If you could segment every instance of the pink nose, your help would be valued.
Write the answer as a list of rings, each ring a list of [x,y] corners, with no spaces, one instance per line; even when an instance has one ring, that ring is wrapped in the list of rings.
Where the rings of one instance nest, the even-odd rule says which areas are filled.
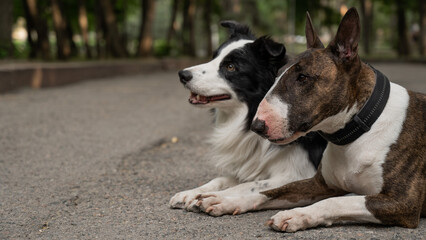
[[[258,108],[256,115],[253,122],[252,121],[251,130],[264,137],[267,137],[268,128],[267,121],[272,111],[273,111],[270,104],[269,104],[264,98],[259,105]]]
[[[278,139],[283,137],[284,123],[284,118],[280,114],[276,107],[278,107],[271,104],[265,99],[263,99],[259,106],[255,117],[253,123],[252,121],[251,129],[255,132],[263,137],[270,139]]]

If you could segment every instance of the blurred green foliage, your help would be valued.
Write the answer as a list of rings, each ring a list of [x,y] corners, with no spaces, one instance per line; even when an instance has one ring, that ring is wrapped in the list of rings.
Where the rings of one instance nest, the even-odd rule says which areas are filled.
[[[298,53],[304,49],[303,41],[306,11],[309,11],[319,34],[324,36],[333,34],[341,18],[340,8],[343,6],[360,8],[360,0],[306,0],[302,1],[292,0],[231,0],[211,0],[212,6],[210,10],[213,47],[227,38],[227,32],[219,27],[219,21],[229,19],[240,21],[250,25],[257,36],[264,35],[273,36],[277,41],[284,42],[290,52]],[[152,54],[157,57],[179,56],[183,53],[182,34],[182,25],[183,19],[182,10],[183,0],[179,0],[179,5],[176,20],[176,32],[171,40],[167,41],[167,34],[170,28],[173,0],[155,0],[155,11],[152,26]],[[398,38],[396,31],[395,0],[373,0],[373,20],[372,24],[373,34],[370,42],[374,50],[370,56],[396,56],[395,51]],[[123,44],[132,57],[136,54],[140,36],[141,20],[141,0],[105,0],[112,3],[119,33],[123,39]],[[97,57],[110,57],[109,54],[100,54],[108,48],[105,34],[97,38],[99,33],[97,15],[101,10],[98,4],[98,0],[85,0],[84,4],[87,10],[87,14],[90,50],[94,52],[101,51],[97,53]],[[81,31],[78,21],[79,13],[79,0],[61,0],[63,14],[70,25],[73,35],[73,41],[78,49],[78,55],[73,58],[80,59],[84,58],[84,45],[80,37]],[[194,22],[196,41],[195,41],[197,56],[206,57],[207,39],[203,17],[205,13],[203,7],[208,0],[192,0],[196,10]],[[419,21],[418,0],[406,0],[403,5],[407,18],[407,32],[410,42],[416,49],[416,39],[412,36]],[[53,28],[52,12],[50,1],[38,0],[37,5],[41,18],[47,21],[51,51],[54,56],[56,39]],[[14,47],[14,58],[28,58],[30,49],[27,41],[14,39],[13,43]],[[23,0],[13,0],[13,17],[15,23],[20,19],[25,18]],[[0,58],[7,57],[8,50],[0,47]],[[15,24],[14,31],[19,27],[26,27]],[[412,51],[414,56],[418,55],[417,51]]]

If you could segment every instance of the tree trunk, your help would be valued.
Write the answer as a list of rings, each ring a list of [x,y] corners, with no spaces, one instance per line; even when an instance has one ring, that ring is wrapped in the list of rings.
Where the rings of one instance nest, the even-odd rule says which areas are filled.
[[[420,55],[424,57],[425,55],[426,57],[426,0],[419,0],[419,5],[420,17],[419,21],[420,21],[419,41],[419,45]]]
[[[179,2],[179,0],[173,0],[171,18],[170,23],[167,35],[167,45],[170,46],[171,46],[171,41],[174,36],[175,36],[177,27],[177,23],[176,19],[178,10]]]
[[[67,25],[66,31],[69,43],[70,43],[71,52],[70,55],[74,57],[78,56],[78,49],[76,44],[75,43],[73,38],[74,34],[73,30],[70,24],[67,21],[66,27]]]
[[[62,13],[58,0],[51,0],[52,13],[55,32],[56,33],[57,51],[57,57],[62,60],[67,59],[71,56],[71,44],[68,36],[66,19]]]
[[[31,24],[28,25],[32,25],[37,33],[37,37],[36,41],[32,40],[28,40],[33,42],[36,49],[34,52],[36,57],[42,56],[41,57],[46,60],[51,58],[50,53],[50,46],[48,36],[48,29],[46,20],[41,18],[38,9],[37,4],[37,0],[24,0],[24,6],[27,17],[27,22]]]
[[[222,8],[224,11],[224,18],[227,19],[235,19],[233,20],[241,21],[242,15],[241,13],[242,5],[240,1],[241,0],[222,0],[221,2]]]
[[[122,45],[126,47],[128,44],[127,24],[128,1],[126,0],[122,0],[123,8],[123,21],[121,24],[122,31],[121,32],[121,37]]]
[[[260,16],[257,5],[257,1],[255,0],[246,0],[244,1],[245,5],[244,12],[248,14],[250,16],[251,20],[251,24],[254,29],[262,29],[261,20],[259,16]]]
[[[103,20],[105,24],[106,28],[106,36],[107,46],[108,48],[111,52],[114,57],[126,57],[127,53],[126,49],[121,40],[116,21],[116,17],[110,0],[101,0],[97,2],[99,3],[102,10],[102,14],[104,18]]]
[[[13,1],[9,0],[7,1],[0,1],[0,47],[1,51],[0,53],[0,57],[12,57],[13,53],[13,45],[11,35],[12,35],[13,13]]]
[[[85,3],[87,2],[84,0],[79,0],[79,25],[83,41],[84,45],[86,58],[91,59],[92,57],[92,55],[90,49],[88,38],[88,22],[86,6]]]
[[[403,0],[397,0],[396,3],[397,8],[397,12],[398,38],[398,46],[397,48],[399,57],[400,56],[408,56],[410,53],[409,43],[408,38],[406,22],[406,18],[404,2]]]
[[[372,29],[373,23],[373,1],[371,0],[360,0],[361,9],[362,21],[362,27],[363,31],[362,36],[362,40],[364,51],[366,54],[370,54],[370,44],[372,40],[371,35],[372,37],[373,27]]]
[[[152,33],[152,26],[154,18],[155,11],[155,1],[153,0],[143,0],[141,5],[142,7],[141,29],[140,32],[139,39],[138,56],[148,56],[152,55],[152,48],[153,44]]]
[[[183,9],[183,27],[182,31],[183,53],[186,55],[190,56],[194,56],[196,55],[195,50],[195,30],[194,21],[196,8],[194,0],[184,0]]]
[[[212,0],[205,0],[204,5],[204,17],[203,15],[204,21],[204,25],[207,41],[207,56],[212,56],[213,50],[212,37],[211,20],[212,4]]]
[[[23,0],[23,5],[25,16],[26,21],[27,39],[29,46],[30,49],[28,58],[33,59],[37,57],[37,50],[38,52],[37,45],[37,39],[33,39],[32,31],[36,31],[35,24],[32,19],[29,12],[28,6],[26,2],[26,0]]]
[[[105,56],[105,54],[103,50],[102,41],[104,39],[104,35],[106,35],[104,29],[104,22],[103,11],[98,7],[95,7],[96,30],[96,55],[98,59],[100,58],[104,58]],[[95,3],[96,6],[99,6],[100,4],[100,0],[97,0]]]

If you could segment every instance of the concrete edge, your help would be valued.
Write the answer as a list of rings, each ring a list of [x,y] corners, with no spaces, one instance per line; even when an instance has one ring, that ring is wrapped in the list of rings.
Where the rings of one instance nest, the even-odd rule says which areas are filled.
[[[20,63],[3,65],[0,69],[0,93],[4,93],[22,88],[43,88],[59,86],[95,79],[128,75],[133,75],[147,73],[147,74],[160,71],[168,71],[177,70],[200,63],[203,60],[195,59],[151,59],[146,61],[136,60],[132,61],[96,62],[83,62],[61,63]]]

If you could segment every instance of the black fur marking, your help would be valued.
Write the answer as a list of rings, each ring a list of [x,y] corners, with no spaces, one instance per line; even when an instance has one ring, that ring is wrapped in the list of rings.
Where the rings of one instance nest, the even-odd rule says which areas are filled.
[[[222,78],[226,79],[237,94],[239,98],[239,100],[246,103],[248,107],[248,111],[246,125],[246,130],[249,130],[253,118],[257,110],[258,105],[273,84],[278,70],[282,66],[287,62],[285,47],[281,44],[275,42],[267,37],[261,37],[252,43],[248,43],[243,47],[230,52],[221,62],[219,68],[219,74]],[[229,72],[225,66],[232,63],[235,67],[235,71]]]
[[[306,135],[296,140],[296,142],[300,144],[308,153],[309,159],[313,164],[317,170],[323,155],[323,153],[327,145],[327,141],[320,136],[317,132],[311,132]]]

